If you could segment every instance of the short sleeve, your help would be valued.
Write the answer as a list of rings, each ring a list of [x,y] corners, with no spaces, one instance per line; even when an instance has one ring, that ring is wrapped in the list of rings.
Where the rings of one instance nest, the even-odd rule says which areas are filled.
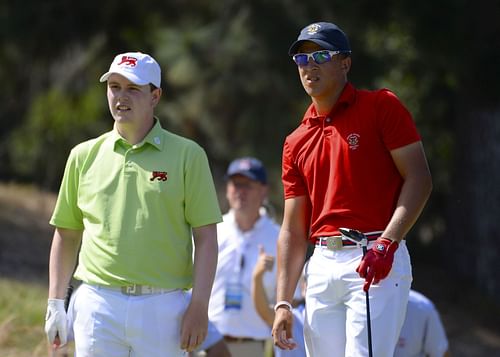
[[[376,100],[377,104],[376,106],[378,111],[377,116],[379,126],[384,143],[389,150],[393,150],[421,140],[414,121],[410,113],[401,102],[394,93],[387,89],[383,89],[378,92]]]
[[[54,211],[49,223],[54,226],[61,228],[80,230],[84,229],[83,222],[83,215],[78,206],[78,193],[79,181],[78,158],[78,152],[75,147],[70,153],[65,168],[64,173],[59,192]]]
[[[445,331],[443,326],[439,315],[436,309],[433,308],[429,310],[429,314],[427,322],[427,328],[426,330],[424,350],[425,354],[431,357],[442,357],[448,348],[448,342]]]
[[[307,188],[302,176],[298,170],[294,162],[292,153],[290,145],[287,140],[286,140],[283,146],[282,163],[282,180],[284,191],[284,199],[295,197],[307,195]]]
[[[193,227],[198,227],[210,224],[218,223],[222,221],[222,217],[217,197],[213,178],[205,151],[198,145],[194,144],[187,158],[185,174],[185,217],[187,222]]]

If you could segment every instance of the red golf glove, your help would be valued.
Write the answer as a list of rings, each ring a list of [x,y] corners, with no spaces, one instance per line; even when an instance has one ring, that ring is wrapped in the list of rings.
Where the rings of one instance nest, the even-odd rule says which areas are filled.
[[[372,283],[377,284],[380,280],[386,278],[392,267],[395,251],[398,249],[399,243],[390,239],[379,237],[375,242],[373,246],[365,255],[356,270],[359,274],[361,278],[365,278],[365,282],[363,288],[366,293]]]

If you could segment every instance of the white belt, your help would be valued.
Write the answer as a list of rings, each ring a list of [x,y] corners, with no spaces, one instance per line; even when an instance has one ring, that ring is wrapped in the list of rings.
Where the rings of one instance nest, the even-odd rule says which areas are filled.
[[[357,247],[357,245],[351,241],[346,239],[340,235],[338,236],[334,236],[318,237],[315,244],[316,246],[325,248],[329,250],[336,251],[340,250],[344,248],[350,248]],[[369,241],[373,241],[380,237],[383,231],[376,231],[364,233],[368,240]]]
[[[161,294],[169,293],[180,289],[173,289],[161,288],[148,285],[131,284],[133,285],[122,286],[118,286],[120,287],[115,286],[97,285],[98,287],[111,290],[118,291],[125,295],[134,296],[146,295]]]

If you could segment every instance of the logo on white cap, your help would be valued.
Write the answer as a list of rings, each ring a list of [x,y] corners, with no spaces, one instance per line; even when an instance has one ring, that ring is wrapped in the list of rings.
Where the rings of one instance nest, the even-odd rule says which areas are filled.
[[[108,80],[109,76],[114,73],[122,75],[132,82],[138,85],[146,85],[150,83],[159,88],[161,85],[161,70],[159,64],[149,55],[139,52],[130,52],[128,53],[120,54],[116,56],[111,65],[108,72],[107,72],[100,77],[100,83]]]
[[[123,55],[125,56],[121,56],[121,59],[117,66],[124,65],[132,67],[135,67],[137,64],[137,58],[130,56]]]

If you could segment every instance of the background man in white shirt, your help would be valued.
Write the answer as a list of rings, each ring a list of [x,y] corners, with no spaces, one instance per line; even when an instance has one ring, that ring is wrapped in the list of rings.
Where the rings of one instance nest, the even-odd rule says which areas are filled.
[[[432,302],[422,294],[411,289],[410,291],[405,321],[401,330],[400,336],[395,350],[394,357],[450,357],[447,337],[438,312]]]
[[[265,212],[263,205],[267,197],[268,191],[266,170],[259,160],[249,157],[243,157],[235,160],[230,164],[226,174],[227,185],[226,194],[230,209],[223,217],[223,222],[217,225],[219,250],[217,269],[209,306],[209,318],[223,335],[232,355],[240,357],[250,357],[262,356],[264,352],[264,341],[270,337],[271,329],[260,317],[257,313],[251,297],[251,289],[252,273],[259,256],[259,247],[263,248],[270,261],[274,262],[279,227]],[[276,267],[273,267],[272,274],[266,274],[263,282],[265,290],[271,301],[275,301],[276,276]]]

